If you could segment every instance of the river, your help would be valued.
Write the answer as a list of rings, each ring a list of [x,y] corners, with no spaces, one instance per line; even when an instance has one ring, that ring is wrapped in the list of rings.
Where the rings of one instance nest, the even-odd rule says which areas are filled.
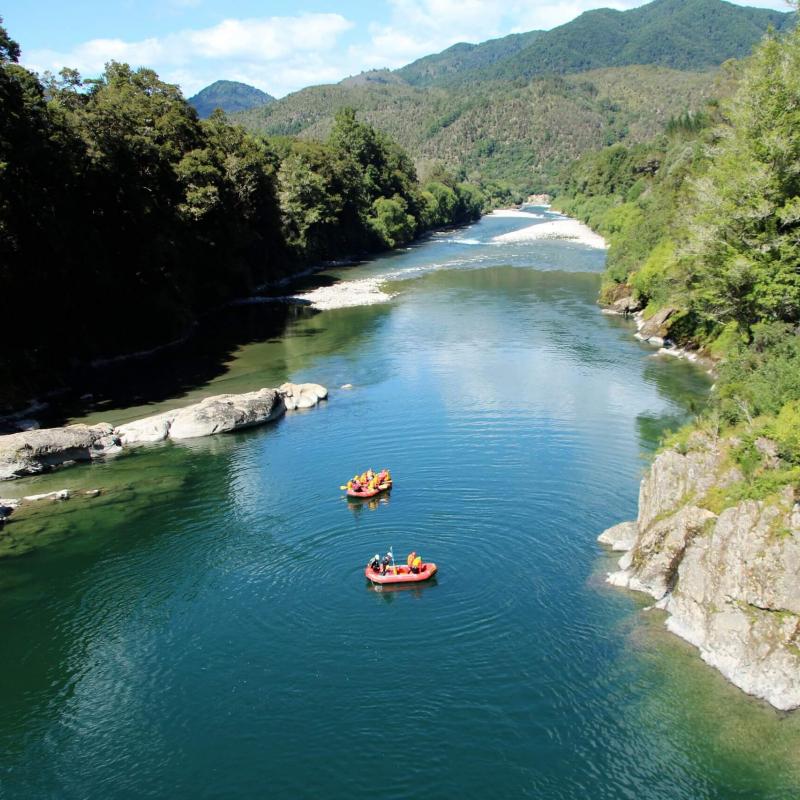
[[[124,392],[97,394],[93,408],[68,412],[74,418],[120,422],[213,393],[311,380],[330,387],[328,403],[262,428],[207,439],[145,447],[117,459],[3,486],[4,495],[69,487],[104,489],[99,499],[78,499],[22,517],[0,536],[0,629],[3,657],[0,685],[0,798],[487,798],[795,798],[800,784],[800,722],[744,695],[700,661],[695,650],[664,631],[661,612],[644,610],[648,598],[609,588],[602,579],[615,562],[594,541],[604,527],[635,516],[639,481],[662,432],[686,421],[708,392],[708,377],[694,365],[662,356],[633,338],[631,323],[602,314],[595,303],[605,253],[565,241],[496,244],[492,237],[554,216],[541,208],[534,217],[492,217],[363,264],[327,273],[330,281],[386,277],[392,302],[320,312],[291,305],[281,331],[257,322],[235,343],[218,331],[202,357],[171,354],[160,368],[140,367],[138,399]],[[375,591],[362,577],[367,557],[391,547],[401,559],[411,548],[439,564],[440,574],[430,584],[400,591]],[[391,467],[397,483],[388,499],[357,506],[344,500],[338,484],[365,467]],[[244,306],[230,313],[260,320],[268,306]]]

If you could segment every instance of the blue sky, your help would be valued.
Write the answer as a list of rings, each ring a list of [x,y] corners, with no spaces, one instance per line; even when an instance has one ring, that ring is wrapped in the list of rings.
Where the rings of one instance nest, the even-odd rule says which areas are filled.
[[[256,0],[137,0],[79,2],[14,0],[4,2],[1,11],[6,29],[23,47],[22,63],[38,72],[72,66],[88,78],[100,73],[105,62],[113,59],[156,69],[163,79],[179,84],[188,96],[219,78],[245,81],[279,97],[311,84],[335,82],[365,69],[401,66],[423,55],[439,51],[458,41],[477,42],[514,32],[550,28],[568,21],[589,8],[606,7],[624,9],[643,4],[638,0],[564,0],[374,0],[370,2],[318,2],[314,0],[263,2]],[[740,4],[790,10],[784,0],[757,0]]]

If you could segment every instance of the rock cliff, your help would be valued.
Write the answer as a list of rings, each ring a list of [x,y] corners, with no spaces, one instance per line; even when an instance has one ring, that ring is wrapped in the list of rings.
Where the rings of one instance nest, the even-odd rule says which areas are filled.
[[[764,699],[782,711],[800,707],[800,508],[790,487],[762,500],[741,500],[719,510],[720,491],[743,484],[744,477],[728,456],[733,442],[714,439],[695,433],[684,452],[669,449],[658,456],[640,487],[638,519],[606,530],[598,540],[612,548],[626,551],[619,562],[619,570],[607,576],[611,584],[650,594],[668,614],[667,628],[697,646],[703,659],[746,692]]]

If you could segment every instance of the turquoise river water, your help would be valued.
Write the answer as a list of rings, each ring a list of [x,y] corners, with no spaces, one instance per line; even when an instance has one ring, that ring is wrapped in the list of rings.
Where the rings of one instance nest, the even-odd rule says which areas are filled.
[[[664,631],[661,612],[644,611],[648,599],[605,586],[604,577],[615,561],[594,540],[606,526],[635,516],[639,480],[663,430],[681,425],[700,405],[710,384],[703,371],[636,342],[630,323],[602,314],[595,304],[604,252],[562,241],[498,244],[492,237],[554,216],[540,208],[534,217],[488,217],[468,229],[440,234],[411,248],[327,276],[340,281],[387,275],[392,302],[320,312],[291,306],[283,331],[243,337],[191,385],[187,378],[132,406],[109,400],[85,417],[119,422],[211,394],[313,379],[331,388],[328,402],[260,429],[183,443],[143,447],[118,459],[3,486],[5,496],[59,488],[103,488],[103,495],[22,514],[0,534],[0,798],[479,798],[784,799],[800,796],[800,722],[742,694],[700,661],[694,649]],[[367,557],[390,547],[402,558],[412,547],[441,568],[435,581],[412,589],[375,591],[362,576]],[[366,466],[391,466],[397,483],[390,497],[368,506],[346,502],[338,484]],[[269,307],[245,306],[233,313],[256,315]]]

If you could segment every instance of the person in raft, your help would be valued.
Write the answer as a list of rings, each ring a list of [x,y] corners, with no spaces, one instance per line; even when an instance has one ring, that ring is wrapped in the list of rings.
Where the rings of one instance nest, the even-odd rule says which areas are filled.
[[[385,483],[391,483],[391,477],[388,469],[383,470],[376,475],[371,468],[360,475],[354,476],[347,484],[347,489],[357,492],[372,491],[378,488]]]
[[[369,564],[370,568],[375,572],[380,572],[381,562],[379,554],[376,553],[371,560]]]
[[[407,565],[410,569],[413,574],[419,574],[422,563],[421,558],[414,550],[407,556]]]

